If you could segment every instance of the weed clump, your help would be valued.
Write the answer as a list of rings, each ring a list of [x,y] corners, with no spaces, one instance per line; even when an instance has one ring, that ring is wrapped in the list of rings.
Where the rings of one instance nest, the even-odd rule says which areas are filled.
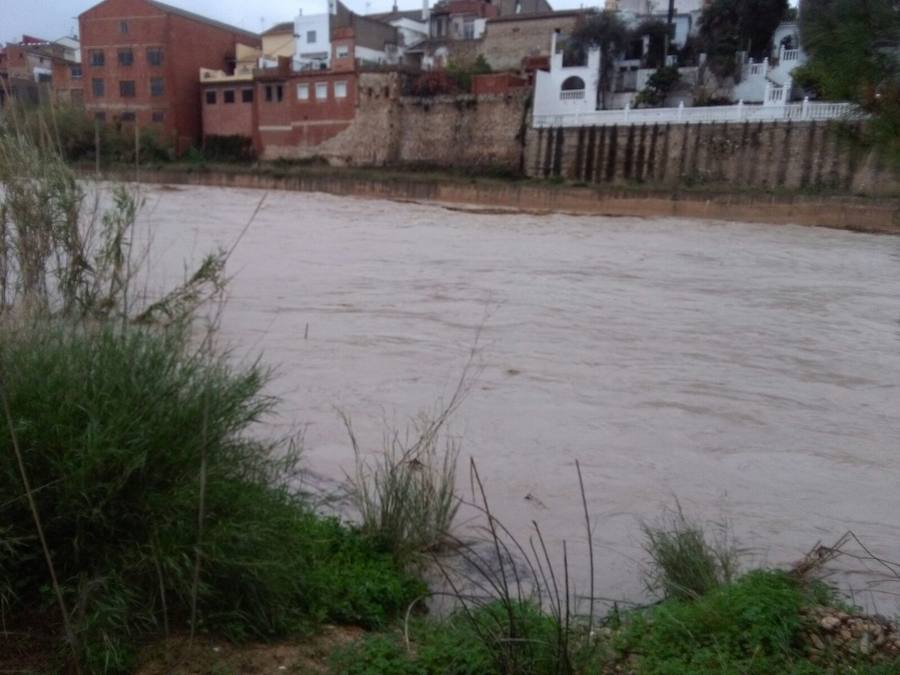
[[[643,524],[642,528],[645,536],[645,549],[651,560],[646,579],[648,589],[667,598],[696,599],[733,580],[738,570],[738,551],[729,539],[727,531],[722,527],[718,538],[712,540],[700,524],[690,521],[684,514],[679,505],[674,512],[668,513],[658,525]]]

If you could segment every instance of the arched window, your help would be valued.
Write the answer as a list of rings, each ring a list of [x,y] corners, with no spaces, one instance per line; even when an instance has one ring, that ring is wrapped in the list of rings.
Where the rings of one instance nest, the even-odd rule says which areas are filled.
[[[563,82],[561,87],[562,91],[585,90],[585,84],[583,80],[579,77],[575,76],[570,76]]]

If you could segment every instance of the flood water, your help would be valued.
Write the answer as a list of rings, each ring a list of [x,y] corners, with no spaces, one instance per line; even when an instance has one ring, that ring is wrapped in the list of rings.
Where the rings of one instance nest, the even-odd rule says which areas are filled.
[[[831,543],[850,528],[882,556],[900,560],[900,239],[820,229],[665,219],[473,214],[431,206],[273,191],[234,252],[227,268],[233,277],[222,333],[239,358],[261,355],[278,370],[271,390],[282,398],[278,428],[305,428],[306,463],[313,471],[338,480],[352,467],[352,453],[336,409],[350,412],[361,439],[376,450],[387,420],[400,422],[451,393],[480,327],[477,380],[450,427],[462,444],[463,458],[475,457],[493,507],[512,530],[526,537],[536,519],[555,547],[566,538],[574,565],[583,572],[585,535],[574,461],[581,460],[595,534],[598,596],[632,599],[642,597],[640,521],[655,518],[677,498],[688,515],[728,524],[752,563],[779,564],[796,560],[817,542]],[[148,187],[143,221],[155,238],[151,261],[176,281],[183,266],[216,245],[232,246],[263,193],[247,190]],[[856,599],[866,605],[876,597],[866,591]],[[855,581],[858,592],[868,580],[863,574]]]

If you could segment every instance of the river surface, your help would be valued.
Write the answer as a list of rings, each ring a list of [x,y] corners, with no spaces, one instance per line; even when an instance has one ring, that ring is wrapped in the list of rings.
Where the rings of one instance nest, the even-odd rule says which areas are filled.
[[[475,458],[496,514],[517,534],[527,539],[533,519],[539,522],[557,557],[564,538],[583,589],[586,561],[584,524],[574,461],[581,461],[594,531],[598,596],[636,600],[645,593],[636,560],[643,560],[640,524],[678,501],[690,516],[727,523],[752,565],[794,562],[819,541],[828,544],[850,529],[881,556],[900,560],[900,238],[810,228],[664,219],[474,214],[434,206],[272,191],[227,264],[233,278],[221,333],[240,359],[260,355],[278,370],[270,390],[282,398],[277,427],[305,429],[306,463],[313,471],[338,481],[353,465],[353,455],[336,409],[348,411],[365,446],[377,450],[383,431],[450,395],[477,336],[478,374],[467,399],[450,423],[466,461]],[[264,193],[249,190],[147,187],[142,222],[154,235],[152,263],[174,281],[207,250],[234,244]],[[861,604],[881,604],[866,586],[873,578],[864,574],[850,579]]]

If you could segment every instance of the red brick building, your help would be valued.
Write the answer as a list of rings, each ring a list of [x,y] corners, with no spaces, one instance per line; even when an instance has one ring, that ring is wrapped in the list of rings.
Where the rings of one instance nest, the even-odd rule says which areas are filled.
[[[234,63],[236,42],[258,47],[261,43],[259,35],[153,0],[104,0],[79,16],[82,47],[82,71],[85,107],[100,120],[156,128],[164,137],[172,139],[179,153],[199,142],[201,135],[201,87],[197,75],[200,68],[228,70]]]

